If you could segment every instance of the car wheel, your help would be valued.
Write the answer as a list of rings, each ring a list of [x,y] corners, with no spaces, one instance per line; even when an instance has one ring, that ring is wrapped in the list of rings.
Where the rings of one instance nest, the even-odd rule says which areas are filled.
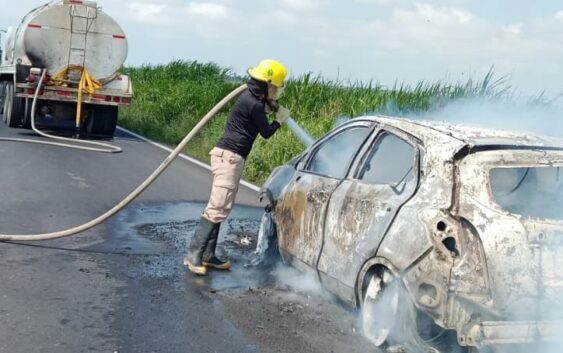
[[[399,307],[399,288],[398,283],[389,270],[382,268],[369,278],[367,288],[365,292],[361,313],[362,326],[364,331],[364,335],[374,344],[379,347],[391,340],[392,333],[396,330]]]
[[[378,347],[399,347],[403,350],[414,353],[424,352],[439,353],[444,352],[467,353],[467,349],[458,346],[455,339],[455,332],[445,330],[435,325],[433,326],[421,319],[405,288],[401,282],[391,271],[383,266],[372,271],[367,281],[361,312],[361,319],[365,337]]]

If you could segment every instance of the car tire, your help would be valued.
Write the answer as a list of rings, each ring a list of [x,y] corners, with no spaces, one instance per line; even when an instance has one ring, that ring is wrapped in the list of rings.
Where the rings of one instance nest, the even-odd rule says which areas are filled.
[[[361,310],[361,319],[364,335],[370,342],[379,347],[398,347],[409,352],[418,353],[424,352],[443,353],[468,353],[468,349],[459,347],[456,341],[452,342],[451,331],[447,331],[438,327],[442,332],[430,336],[426,334],[421,336],[417,309],[412,302],[402,282],[388,269],[384,267],[379,267],[371,271],[366,283]]]

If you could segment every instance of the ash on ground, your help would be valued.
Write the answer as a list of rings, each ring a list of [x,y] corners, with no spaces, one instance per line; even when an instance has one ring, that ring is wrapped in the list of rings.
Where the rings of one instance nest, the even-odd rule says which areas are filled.
[[[223,223],[219,236],[218,255],[227,257],[234,263],[231,271],[211,271],[208,277],[199,277],[187,272],[182,260],[188,245],[197,227],[204,205],[195,203],[171,203],[154,205],[147,204],[128,208],[115,225],[114,237],[127,238],[128,251],[135,256],[129,256],[129,266],[126,270],[131,280],[155,283],[160,286],[170,286],[176,292],[196,290],[213,302],[216,309],[224,312],[224,317],[246,336],[257,344],[261,352],[355,352],[378,351],[361,336],[356,312],[347,308],[338,302],[322,288],[314,275],[304,275],[282,263],[280,258],[262,266],[245,266],[255,251],[262,213],[262,209],[247,207],[236,207],[227,221]]]

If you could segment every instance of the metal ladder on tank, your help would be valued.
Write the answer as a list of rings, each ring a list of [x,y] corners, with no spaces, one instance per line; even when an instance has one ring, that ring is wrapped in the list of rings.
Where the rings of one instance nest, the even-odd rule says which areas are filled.
[[[86,53],[88,34],[93,23],[97,16],[97,8],[88,6],[83,6],[86,10],[86,14],[81,14],[77,9],[77,5],[72,5],[70,9],[70,48],[68,62],[68,67],[78,66],[83,68],[85,67]]]
[[[97,8],[83,5],[82,10],[86,9],[86,15],[77,10],[78,5],[71,5],[70,10],[70,48],[67,68],[77,68],[74,70],[69,70],[69,75],[73,72],[80,74],[76,77],[67,77],[71,82],[75,78],[80,81],[84,72],[85,68],[86,54],[88,35],[90,28],[97,17]],[[77,118],[76,126],[77,136],[78,137],[81,124]]]

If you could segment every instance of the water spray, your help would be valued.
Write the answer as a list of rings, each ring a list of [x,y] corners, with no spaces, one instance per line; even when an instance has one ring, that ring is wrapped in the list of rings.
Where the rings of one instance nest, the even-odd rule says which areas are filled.
[[[307,147],[311,146],[313,144],[314,140],[309,134],[290,117],[289,117],[287,121],[287,124],[290,129],[296,134]]]

